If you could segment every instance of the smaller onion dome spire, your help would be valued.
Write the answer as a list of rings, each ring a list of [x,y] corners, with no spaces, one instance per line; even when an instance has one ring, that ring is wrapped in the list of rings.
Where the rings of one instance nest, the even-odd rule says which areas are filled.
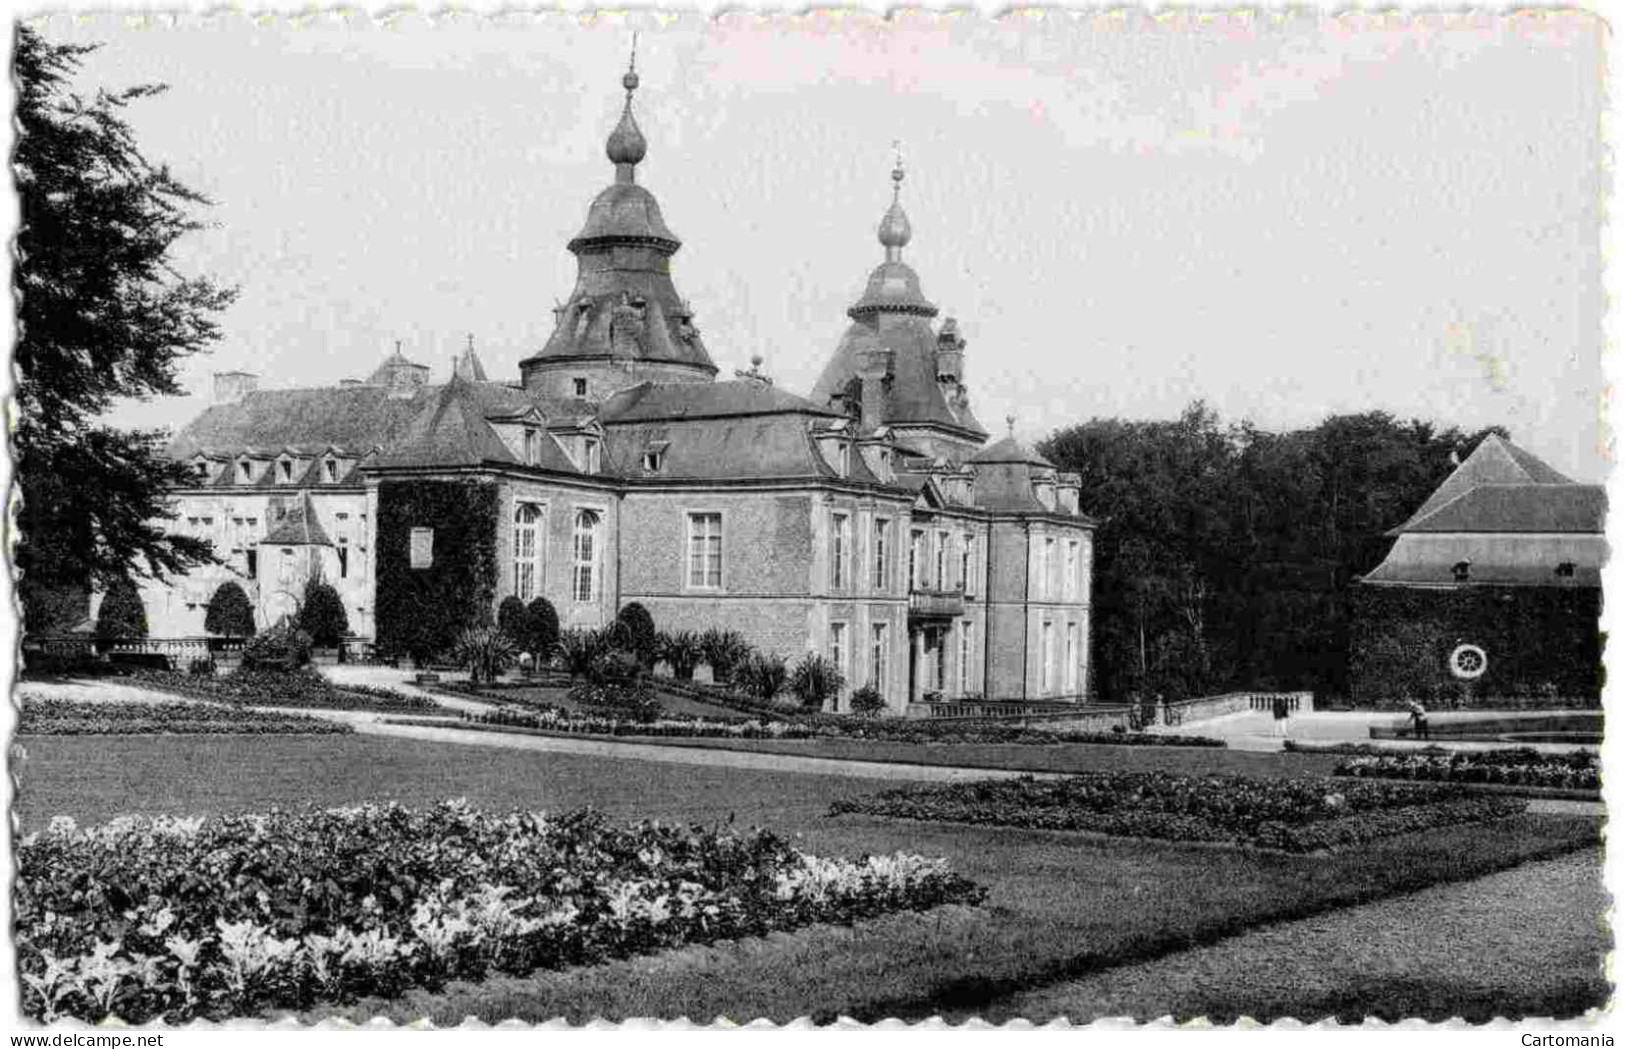
[[[894,184],[894,197],[877,230],[878,240],[885,249],[887,261],[900,261],[901,249],[908,244],[912,237],[912,229],[909,220],[900,203],[900,189],[905,176],[901,152],[900,142],[893,142],[896,156],[891,178]]]
[[[620,121],[606,142],[606,155],[616,167],[616,182],[627,184],[635,183],[635,167],[647,154],[647,142],[632,115],[632,97],[640,82],[635,68],[636,50],[636,34],[634,34],[632,49],[628,70],[622,77],[622,85],[626,92],[626,101]]]

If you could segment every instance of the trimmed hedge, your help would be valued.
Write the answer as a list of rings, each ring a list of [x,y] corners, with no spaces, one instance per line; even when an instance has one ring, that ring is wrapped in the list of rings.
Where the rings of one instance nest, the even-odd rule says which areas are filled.
[[[409,655],[420,661],[447,654],[465,627],[490,620],[498,579],[496,548],[499,497],[496,484],[470,481],[390,480],[379,485],[376,596],[376,644],[381,651]],[[413,528],[433,529],[432,564],[424,568],[412,569],[409,553]]]
[[[16,731],[23,735],[245,734],[335,734],[352,732],[351,725],[308,716],[197,703],[90,703],[67,700],[25,698]]]
[[[397,712],[437,712],[443,708],[421,696],[365,686],[336,686],[314,671],[272,672],[244,670],[221,676],[196,676],[170,671],[138,671],[131,675],[131,680],[140,685],[181,695],[244,705]]]

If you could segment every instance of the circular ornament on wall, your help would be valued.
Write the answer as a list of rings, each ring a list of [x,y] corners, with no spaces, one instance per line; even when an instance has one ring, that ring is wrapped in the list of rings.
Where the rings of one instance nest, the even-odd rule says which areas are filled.
[[[1461,680],[1473,680],[1482,676],[1487,669],[1488,663],[1487,655],[1482,647],[1471,644],[1460,644],[1452,651],[1448,660],[1449,669],[1453,676]]]

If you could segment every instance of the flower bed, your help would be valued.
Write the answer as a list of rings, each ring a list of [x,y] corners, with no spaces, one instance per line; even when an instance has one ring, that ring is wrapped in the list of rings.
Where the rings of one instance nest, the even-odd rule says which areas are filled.
[[[1080,831],[1187,842],[1234,843],[1301,853],[1351,845],[1376,838],[1439,826],[1504,818],[1525,810],[1526,801],[1516,798],[1474,795],[1462,788],[1416,784],[1338,782],[1327,779],[1255,779],[1238,776],[1185,777],[1162,772],[1099,772],[1041,781],[1028,778],[897,789],[835,803],[830,814],[850,813],[927,820]]]
[[[687,829],[648,823],[617,827],[589,809],[554,818],[532,813],[488,814],[453,801],[422,810],[394,805],[189,819],[128,817],[83,832],[59,816],[47,831],[24,839],[17,850],[16,933],[25,1014],[46,1021],[67,1015],[91,1021],[114,1015],[131,1022],[258,1015],[504,973],[524,974],[693,943],[757,935],[819,922],[848,922],[885,913],[980,901],[984,891],[951,871],[944,861],[903,854],[850,860],[809,857],[772,833]]]
[[[97,734],[328,734],[350,732],[352,726],[307,716],[195,703],[93,703],[51,698],[27,698],[23,702],[17,730],[20,734],[86,735]]]
[[[321,709],[435,712],[442,708],[425,697],[385,689],[354,685],[338,686],[314,671],[278,672],[240,670],[224,675],[194,675],[165,671],[142,671],[132,674],[131,679],[136,684],[177,694],[238,704]]]
[[[1529,748],[1449,752],[1440,747],[1407,753],[1356,751],[1336,768],[1337,775],[1365,778],[1414,780],[1469,784],[1488,784],[1574,790],[1600,790],[1600,760],[1597,754],[1588,752],[1542,753]]]
[[[817,732],[805,726],[782,722],[748,721],[712,721],[704,719],[669,717],[647,721],[537,707],[521,711],[508,709],[476,714],[464,713],[464,720],[484,725],[505,726],[569,734],[703,738],[760,739],[803,739],[816,737]]]

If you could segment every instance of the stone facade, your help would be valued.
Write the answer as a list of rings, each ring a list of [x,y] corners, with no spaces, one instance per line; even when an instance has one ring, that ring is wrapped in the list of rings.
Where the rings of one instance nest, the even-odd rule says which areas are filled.
[[[215,406],[176,435],[170,454],[198,466],[198,484],[174,492],[175,526],[210,535],[226,564],[145,591],[154,635],[200,635],[206,601],[226,578],[244,583],[263,627],[292,611],[287,599],[316,573],[339,587],[358,638],[421,637],[379,610],[414,606],[379,597],[379,548],[389,550],[385,584],[416,592],[414,551],[455,533],[493,563],[462,567],[493,608],[508,596],[549,600],[565,628],[601,627],[628,601],[643,603],[661,630],[728,628],[792,662],[811,652],[835,658],[851,688],[873,683],[894,712],[935,697],[1083,702],[1088,693],[1092,522],[1078,513],[1078,482],[1010,436],[991,445],[969,406],[965,341],[952,318],[940,324],[901,252],[913,235],[897,192],[879,230],[885,258],[850,313],[853,322],[810,399],[780,391],[759,370],[719,382],[689,306],[671,282],[670,261],[680,245],[634,172],[647,147],[630,111],[635,76],[627,76],[628,106],[608,146],[616,181],[593,202],[585,229],[568,244],[580,264],[576,290],[554,311],[552,336],[521,362],[519,382],[491,382],[470,345],[441,384],[397,348],[368,378],[325,389],[260,389],[252,375],[223,375]],[[449,529],[441,488],[424,482],[469,482],[495,488],[494,510]],[[437,509],[415,522],[412,498]]]

